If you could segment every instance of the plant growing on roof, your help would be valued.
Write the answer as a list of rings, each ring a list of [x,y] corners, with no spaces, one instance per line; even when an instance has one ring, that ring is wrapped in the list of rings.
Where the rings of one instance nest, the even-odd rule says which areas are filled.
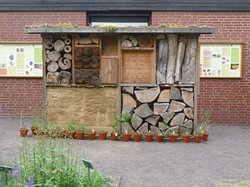
[[[105,31],[109,33],[111,33],[117,31],[118,27],[113,25],[108,25],[104,26]]]

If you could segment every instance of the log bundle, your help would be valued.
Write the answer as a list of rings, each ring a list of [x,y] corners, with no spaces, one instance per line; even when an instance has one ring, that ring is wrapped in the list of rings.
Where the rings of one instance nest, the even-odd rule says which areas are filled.
[[[125,35],[122,35],[120,39],[121,43],[121,47],[124,48],[142,47],[141,48],[153,47],[154,41],[154,40],[153,36],[144,34],[145,35],[136,36],[132,35],[128,35],[124,34]]]
[[[157,66],[157,84],[170,84],[168,85],[177,84],[195,84],[196,68],[196,57],[197,51],[198,35],[187,35],[189,36],[173,34],[168,34],[167,37],[161,37],[159,43],[158,57]]]
[[[74,63],[74,73],[75,83],[80,84],[93,84],[95,85],[100,83],[99,73],[100,63],[100,59],[99,48],[91,48],[86,47],[82,48],[75,48],[74,53],[75,60]]]
[[[192,130],[194,125],[194,87],[162,87],[158,86],[154,87],[128,86],[122,88],[122,113],[126,112],[130,112],[133,116],[131,122],[131,128],[135,131],[139,130],[142,131],[146,131],[150,130],[154,132],[160,130],[167,131],[170,129],[174,129],[178,131],[187,129]]]
[[[48,35],[44,36],[45,59],[46,65],[46,72],[47,84],[63,84],[67,85],[71,83],[72,75],[71,73],[72,69],[72,43],[71,36],[67,34],[63,34],[59,35]]]

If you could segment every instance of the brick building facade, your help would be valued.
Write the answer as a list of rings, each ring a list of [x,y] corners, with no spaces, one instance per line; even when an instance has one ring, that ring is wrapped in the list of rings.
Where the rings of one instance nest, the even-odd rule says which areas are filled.
[[[201,37],[199,41],[213,42],[211,41],[222,42],[238,42],[243,43],[242,78],[236,79],[219,79],[221,78],[212,79],[202,78],[200,81],[200,94],[198,98],[198,108],[200,112],[202,108],[212,110],[212,122],[216,123],[239,124],[249,124],[250,116],[250,87],[249,83],[250,79],[250,55],[249,51],[250,45],[250,35],[248,34],[250,30],[250,12],[227,12],[215,11],[211,12],[201,11],[157,11],[151,11],[151,25],[156,26],[162,23],[175,23],[183,25],[205,25],[216,28],[216,33]],[[20,11],[13,12],[3,11],[0,14],[0,42],[14,42],[41,41],[40,35],[30,35],[24,32],[25,25],[40,24],[48,23],[49,24],[55,24],[61,22],[71,22],[82,27],[87,25],[87,12],[83,11],[74,12],[70,11],[61,12],[57,11],[45,12],[38,11],[34,12],[30,11],[26,12]],[[43,101],[42,82],[42,78],[0,78],[0,117],[18,117],[21,110],[25,111],[24,115],[29,116],[32,114],[32,109],[35,104],[41,105]]]

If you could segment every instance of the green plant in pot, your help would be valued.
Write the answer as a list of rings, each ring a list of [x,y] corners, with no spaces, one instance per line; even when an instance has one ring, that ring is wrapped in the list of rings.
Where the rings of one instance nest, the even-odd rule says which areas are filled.
[[[96,132],[93,128],[92,130],[88,132],[88,140],[95,140],[96,138]]]
[[[85,131],[84,133],[85,129],[85,127],[82,123],[81,125],[77,127],[75,134],[75,138],[79,140],[85,139],[84,138]]]
[[[171,129],[169,129],[168,132],[169,141],[173,143],[177,142],[179,134],[178,136],[178,134],[175,130]]]
[[[67,138],[72,139],[74,138],[76,130],[76,125],[73,123],[72,123],[68,125],[67,130]]]
[[[121,121],[122,125],[124,132],[123,130],[122,136],[124,141],[129,141],[131,136],[131,133],[129,131],[129,127],[132,117],[132,115],[128,112],[124,112],[121,117]]]
[[[37,135],[39,130],[40,130],[41,126],[42,123],[40,118],[38,116],[38,110],[36,106],[35,106],[32,112],[31,123],[32,121],[31,132],[32,130],[32,135]]]
[[[202,136],[202,140],[207,141],[209,135],[208,131],[210,126],[211,112],[210,110],[206,110],[202,112],[204,113],[203,114],[201,118],[201,124]]]
[[[115,120],[113,124],[112,125],[113,130],[111,134],[111,140],[113,141],[117,141],[119,136],[119,132],[118,127],[119,129],[120,121],[121,121],[120,116],[115,116]]]
[[[24,121],[23,120],[22,112],[21,112],[19,124],[20,128],[19,126],[19,132],[21,137],[27,137],[27,135],[29,130],[25,125]]]
[[[191,135],[189,131],[187,130],[181,134],[183,142],[186,143],[190,142]]]
[[[202,131],[201,127],[199,127],[195,129],[194,138],[194,142],[199,143],[201,142],[202,138]]]
[[[140,131],[141,130],[137,130],[137,131],[133,133],[134,139],[134,141],[139,142],[141,141],[141,137],[142,135]]]
[[[156,140],[159,142],[163,142],[164,140],[165,133],[164,130],[159,129],[156,135]]]
[[[59,127],[54,124],[55,123],[49,122],[46,127],[45,132],[48,137],[55,138],[57,137],[57,130]]]
[[[149,142],[153,141],[154,133],[149,130],[149,131],[144,133],[145,139],[148,143]]]

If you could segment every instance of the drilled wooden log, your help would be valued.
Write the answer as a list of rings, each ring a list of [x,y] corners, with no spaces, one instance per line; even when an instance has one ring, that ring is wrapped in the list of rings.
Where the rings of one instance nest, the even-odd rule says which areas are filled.
[[[73,37],[74,39],[74,43],[75,45],[79,44],[80,39],[80,35],[79,34],[75,34]]]
[[[51,61],[49,58],[45,58],[45,62],[48,63]]]
[[[63,41],[61,40],[57,40],[54,44],[54,49],[58,52],[60,52],[64,50],[65,45]]]
[[[64,40],[68,38],[68,34],[61,34],[61,38]]]
[[[66,59],[60,58],[58,62],[59,67],[63,70],[66,70],[71,68],[71,61],[68,59]]]
[[[70,45],[71,43],[71,39],[70,38],[66,38],[64,41],[65,45]]]
[[[54,46],[54,44],[52,43],[45,43],[44,45],[45,49],[49,49],[49,50],[53,48]]]
[[[68,53],[65,53],[64,56],[64,58],[66,58],[70,60],[72,60],[72,55]]]
[[[97,34],[90,34],[89,37],[93,44],[94,43],[95,44],[99,44],[99,38]]]
[[[174,76],[176,63],[177,47],[178,44],[177,39],[177,35],[175,34],[169,34],[168,36],[169,50],[168,59],[167,72],[166,83],[169,84],[173,84],[174,82]]]
[[[53,39],[52,35],[46,35],[44,38],[44,42],[48,44],[48,43],[52,43]]]
[[[175,83],[179,84],[178,83],[180,82],[181,78],[181,67],[183,63],[185,52],[185,48],[186,44],[185,42],[185,38],[181,38],[179,43],[178,46],[177,58],[176,62],[175,75]]]
[[[86,56],[91,56],[92,54],[92,49],[90,48],[84,48],[83,50],[83,54]]]
[[[68,84],[66,85],[70,84],[71,78],[71,73],[67,71],[61,71],[57,77],[58,83],[61,84]]]
[[[137,37],[131,36],[129,36],[129,39],[134,47],[138,46],[138,42],[136,38]]]
[[[187,39],[187,45],[185,55],[184,62],[182,66],[182,83],[187,84],[193,84],[195,83],[196,71],[196,55],[198,36],[196,35],[189,35]]]
[[[49,63],[47,67],[47,70],[52,73],[56,72],[57,71],[59,67],[57,63],[52,61],[52,62]]]
[[[94,85],[92,84],[98,85],[96,84],[100,84],[100,80],[99,76],[98,71],[83,70],[84,79],[84,83]]]
[[[48,59],[50,59],[52,61],[58,61],[61,56],[62,55],[58,52],[56,51],[52,51],[47,54]]]
[[[92,41],[87,37],[81,37],[79,41],[79,44],[86,45],[92,44]]]
[[[47,76],[46,82],[52,84],[52,83],[56,84],[57,82],[57,78],[53,73],[49,72],[48,71]]]
[[[166,82],[167,65],[168,55],[168,43],[166,39],[162,40],[160,40],[159,45],[159,59],[157,65],[157,84],[165,84]]]
[[[93,68],[98,68],[100,63],[100,61],[98,60],[100,60],[99,56],[92,56],[91,58],[90,67]]]
[[[128,40],[124,40],[121,45],[122,48],[131,48],[133,46],[131,42]]]
[[[66,53],[70,53],[72,50],[71,46],[65,46],[64,49],[65,54]]]

